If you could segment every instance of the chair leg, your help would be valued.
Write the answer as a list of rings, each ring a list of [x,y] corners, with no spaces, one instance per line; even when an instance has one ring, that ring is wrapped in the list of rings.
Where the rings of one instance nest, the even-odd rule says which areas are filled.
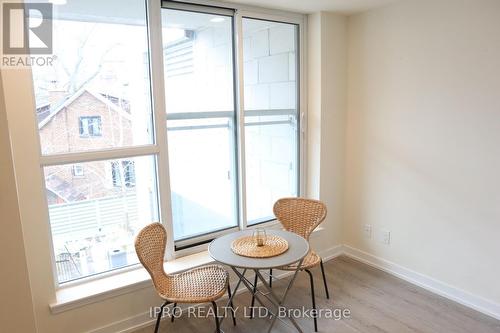
[[[254,311],[255,297],[254,293],[255,294],[257,290],[257,281],[258,277],[256,273],[255,276],[253,288],[253,291],[251,303],[251,310],[250,319],[253,319],[254,315]]]
[[[317,332],[317,313],[315,299],[314,282],[312,273],[310,271],[306,269],[305,271],[309,274],[311,290],[312,303],[312,307],[315,313],[314,314],[314,331]]]
[[[269,271],[269,276],[270,274],[269,279],[269,287],[272,288],[272,274],[273,270],[272,267]]]
[[[164,307],[170,303],[167,301],[161,306],[160,311],[160,312],[157,316],[157,318],[154,332],[157,333],[158,331],[161,318],[162,318],[163,312]]]
[[[230,304],[231,310],[231,314],[234,327],[235,325],[236,327],[236,321],[234,307],[232,300],[231,300]],[[231,294],[232,296],[230,284],[228,282],[227,292],[228,290],[228,296],[230,300],[231,298]]]
[[[171,317],[171,321],[173,324],[175,317],[175,313],[177,305],[177,303],[174,303],[172,310]]]
[[[217,333],[221,333],[219,320],[218,317],[218,309],[217,304],[213,301],[211,302],[214,310],[214,314],[216,325],[216,331]]]
[[[329,293],[328,287],[325,274],[323,263],[322,259],[320,262],[320,264],[323,280],[324,286],[326,294],[326,298],[328,299],[330,298]]]

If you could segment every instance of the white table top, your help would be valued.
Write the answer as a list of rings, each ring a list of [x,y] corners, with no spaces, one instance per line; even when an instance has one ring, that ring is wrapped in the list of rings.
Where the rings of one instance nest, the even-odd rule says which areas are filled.
[[[235,267],[253,269],[266,269],[280,267],[292,264],[297,262],[307,255],[309,249],[309,245],[307,241],[299,235],[283,230],[266,230],[267,235],[277,235],[287,240],[289,247],[287,251],[277,256],[266,258],[253,258],[237,255],[231,249],[231,245],[234,240],[243,236],[249,236],[253,234],[253,230],[246,230],[232,233],[218,238],[212,241],[207,249],[213,259],[223,264]]]

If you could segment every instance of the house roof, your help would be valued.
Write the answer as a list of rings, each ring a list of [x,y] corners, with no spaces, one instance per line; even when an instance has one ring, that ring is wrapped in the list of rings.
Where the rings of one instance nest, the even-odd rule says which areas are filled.
[[[61,198],[66,202],[72,202],[86,199],[86,196],[82,193],[78,191],[67,181],[55,175],[51,175],[45,179],[46,185],[48,190],[52,192],[56,195]]]
[[[62,110],[63,110],[70,105],[86,92],[91,95],[99,101],[103,103],[112,110],[116,112],[121,112],[123,116],[129,120],[132,120],[129,114],[108,99],[104,97],[100,94],[92,91],[86,88],[82,88],[76,92],[72,95],[66,98],[63,102],[58,105],[52,110],[51,110],[50,114],[41,120],[38,125],[40,130],[48,123]]]

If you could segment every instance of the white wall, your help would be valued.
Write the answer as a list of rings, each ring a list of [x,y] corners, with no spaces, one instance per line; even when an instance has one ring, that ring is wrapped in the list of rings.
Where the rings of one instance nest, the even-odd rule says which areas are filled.
[[[0,254],[0,262],[2,266],[0,273],[0,292],[3,304],[0,314],[1,332],[21,332],[26,333],[35,332],[35,317],[33,311],[33,304],[24,246],[22,229],[20,221],[19,209],[10,144],[9,132],[5,108],[2,80],[2,75],[0,71],[0,186],[1,190],[0,201],[0,210],[1,214],[0,223],[2,230],[0,234],[1,249]]]
[[[307,137],[307,197],[321,199],[327,205],[328,213],[326,220],[323,225],[328,231],[317,242],[322,244],[337,245],[342,244],[343,203],[344,181],[345,132],[347,105],[346,99],[347,77],[347,17],[330,13],[320,12],[308,16],[308,100]]]
[[[500,304],[500,267],[498,257],[500,246],[500,2],[495,0],[412,0],[398,3],[349,18],[348,114],[346,175],[347,179],[345,241],[349,245],[438,280],[469,293]],[[383,245],[375,239],[363,238],[363,224],[372,224],[376,236],[383,229],[391,231],[391,245]]]

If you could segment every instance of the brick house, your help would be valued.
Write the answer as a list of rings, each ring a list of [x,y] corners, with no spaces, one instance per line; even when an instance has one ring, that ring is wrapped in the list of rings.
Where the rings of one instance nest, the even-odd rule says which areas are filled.
[[[54,153],[61,154],[132,145],[132,135],[130,107],[128,102],[119,98],[96,93],[84,88],[66,98],[60,95],[65,92],[51,92],[49,100],[63,101],[58,103],[48,103],[37,108],[38,122],[41,144],[44,149],[43,154]],[[45,168],[45,174],[48,200],[50,204],[69,202],[77,200],[93,199],[111,195],[115,192],[120,192],[135,185],[135,172],[133,162],[129,161],[98,161],[90,163],[52,166]]]

